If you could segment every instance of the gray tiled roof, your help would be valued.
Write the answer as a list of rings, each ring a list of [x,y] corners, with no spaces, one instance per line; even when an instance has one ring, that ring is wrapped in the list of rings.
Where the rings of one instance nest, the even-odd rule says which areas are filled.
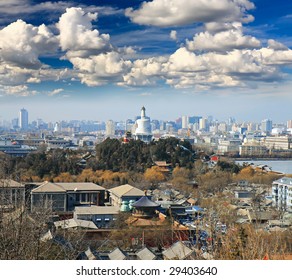
[[[108,256],[110,260],[125,260],[127,259],[127,255],[119,248],[114,249],[111,253],[110,252]]]

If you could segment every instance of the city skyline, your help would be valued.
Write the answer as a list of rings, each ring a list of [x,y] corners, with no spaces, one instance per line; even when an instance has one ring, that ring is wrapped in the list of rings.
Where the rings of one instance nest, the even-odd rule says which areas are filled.
[[[271,119],[275,122],[285,122],[291,119],[290,106],[292,99],[291,89],[292,41],[292,31],[290,27],[292,18],[292,3],[283,0],[279,0],[276,4],[271,1],[257,0],[217,0],[211,5],[206,5],[206,0],[194,1],[169,1],[155,0],[142,3],[144,1],[99,1],[94,5],[89,1],[52,1],[14,0],[7,3],[0,2],[0,11],[2,15],[0,22],[0,120],[14,119],[21,108],[26,108],[30,113],[30,119],[41,119],[54,121],[75,119],[86,120],[124,120],[139,114],[140,107],[145,106],[152,119],[172,119],[185,115],[216,116],[220,121],[231,116],[241,121],[252,121],[259,122],[265,119]]]

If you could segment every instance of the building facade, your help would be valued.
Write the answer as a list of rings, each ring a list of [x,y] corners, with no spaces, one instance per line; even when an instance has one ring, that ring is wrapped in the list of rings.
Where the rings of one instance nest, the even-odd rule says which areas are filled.
[[[69,212],[74,210],[75,206],[104,205],[106,194],[106,192],[104,188],[100,186],[93,183],[57,183],[45,182],[36,188],[31,191],[31,210],[32,212],[41,208],[49,208],[56,212]]]
[[[285,211],[292,212],[292,178],[284,177],[280,179],[273,182],[272,187],[272,195],[273,205],[277,208]]]

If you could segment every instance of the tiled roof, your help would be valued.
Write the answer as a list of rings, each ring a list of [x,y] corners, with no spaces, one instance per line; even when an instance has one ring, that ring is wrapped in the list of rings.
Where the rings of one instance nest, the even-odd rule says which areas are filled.
[[[193,250],[192,250],[180,241],[179,241],[175,243],[171,246],[171,247],[163,251],[162,253],[165,259],[172,260],[181,260],[185,259],[193,253]]]
[[[110,260],[125,260],[127,259],[127,255],[119,248],[114,249],[111,253],[110,252],[108,256]]]
[[[93,215],[114,214],[118,214],[119,212],[119,207],[117,206],[96,206],[92,205],[90,206],[83,207],[79,206],[75,207],[75,213],[81,215],[87,215],[85,214]]]
[[[161,205],[150,200],[147,196],[144,196],[142,197],[137,201],[132,204],[133,207],[146,207],[155,208],[160,206]]]
[[[104,188],[96,184],[92,183],[85,183],[81,182],[81,183],[76,182],[70,183],[59,183],[45,182],[31,192],[34,192],[32,193],[47,192],[61,192],[63,193],[69,191],[94,191],[105,190]]]
[[[137,257],[141,260],[154,260],[156,259],[156,255],[149,249],[146,247],[140,250],[141,251],[136,252]]]
[[[9,179],[1,179],[0,181],[0,185],[1,189],[3,187],[15,187],[20,188],[18,187],[23,187],[25,186],[20,183],[16,181]]]
[[[143,191],[132,186],[128,184],[126,184],[110,189],[109,191],[119,197],[126,196],[144,196],[144,191]]]

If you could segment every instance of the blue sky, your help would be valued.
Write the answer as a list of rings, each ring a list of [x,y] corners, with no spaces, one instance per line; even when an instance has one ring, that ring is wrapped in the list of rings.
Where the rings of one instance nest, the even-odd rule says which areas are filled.
[[[220,120],[226,120],[230,115],[241,121],[260,121],[268,117],[277,122],[284,122],[291,118],[292,90],[292,2],[284,0],[273,1],[265,0],[191,0],[116,1],[112,0],[80,1],[66,1],[0,0],[0,119],[8,120],[16,117],[20,108],[25,107],[29,112],[30,120],[41,118],[47,121],[78,119],[83,120],[124,120],[139,114],[140,109],[144,104],[148,116],[157,119],[175,119],[182,115],[196,115],[207,116],[211,115]]]

